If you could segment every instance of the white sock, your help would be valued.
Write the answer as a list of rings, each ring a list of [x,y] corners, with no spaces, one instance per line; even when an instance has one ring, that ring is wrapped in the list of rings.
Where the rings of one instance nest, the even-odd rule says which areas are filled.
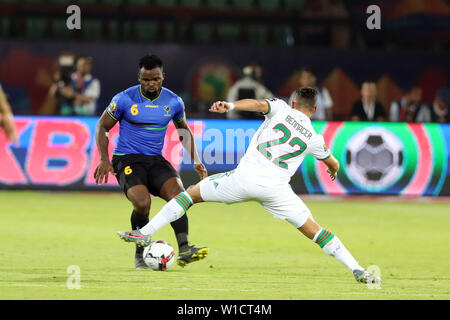
[[[338,237],[331,233],[321,228],[314,237],[313,241],[318,243],[321,247],[325,253],[334,257],[342,263],[349,269],[353,271],[354,269],[363,270],[363,269],[343,244]]]
[[[183,192],[178,195],[169,201],[145,226],[140,229],[140,232],[145,235],[153,235],[157,231],[168,224],[180,218],[189,208],[193,203],[192,199],[187,192]]]

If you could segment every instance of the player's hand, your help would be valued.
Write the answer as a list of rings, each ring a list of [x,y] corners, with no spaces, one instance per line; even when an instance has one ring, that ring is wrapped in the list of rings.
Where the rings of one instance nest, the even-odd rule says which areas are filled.
[[[337,172],[333,172],[329,169],[327,169],[327,171],[329,174],[332,181],[336,181],[335,180],[337,176]]]
[[[94,179],[95,177],[96,184],[101,185],[103,182],[108,183],[108,177],[109,173],[116,175],[116,174],[112,165],[109,161],[103,160],[104,161],[100,161],[100,162],[95,170],[94,175]]]
[[[6,136],[9,142],[10,141],[16,143],[18,142],[18,137],[16,128],[14,123],[13,116],[10,114],[1,114],[0,112],[0,128],[4,128]]]
[[[207,177],[207,171],[205,167],[202,163],[198,163],[200,164],[194,164],[194,168],[195,170],[198,174],[201,180],[202,180]]]
[[[211,106],[209,110],[210,112],[221,113],[225,113],[230,109],[230,105],[227,102],[223,101],[216,101],[218,102],[214,102],[212,106]]]

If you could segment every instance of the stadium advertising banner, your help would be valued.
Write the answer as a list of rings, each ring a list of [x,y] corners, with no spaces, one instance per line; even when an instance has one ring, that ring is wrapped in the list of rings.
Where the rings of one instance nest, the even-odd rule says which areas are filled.
[[[415,196],[424,195],[450,195],[450,177],[449,158],[450,142],[450,125],[427,124],[340,122],[314,122],[316,131],[323,134],[327,145],[342,165],[337,180],[333,183],[329,178],[324,164],[307,156],[292,183],[295,191],[300,193],[345,195],[350,194],[385,194]],[[98,151],[95,142],[95,129],[98,118],[30,117],[15,117],[19,136],[18,144],[8,143],[4,134],[0,131],[0,188],[9,189],[85,190],[106,189],[119,189],[115,176],[110,175],[107,185],[97,186],[93,178],[93,173],[99,161]],[[262,121],[216,120],[190,120],[189,124],[193,132],[202,159],[210,173],[234,169]],[[181,174],[185,185],[193,184],[192,175],[184,175],[193,171],[191,159],[181,146],[176,129],[171,124],[167,130],[163,154]],[[110,155],[115,147],[119,130],[117,125],[110,133]]]

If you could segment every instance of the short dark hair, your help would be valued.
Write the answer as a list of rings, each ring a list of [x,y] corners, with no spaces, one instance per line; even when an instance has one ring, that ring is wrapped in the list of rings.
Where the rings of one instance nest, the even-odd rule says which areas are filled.
[[[150,70],[155,68],[158,67],[162,69],[163,67],[163,63],[161,59],[157,56],[153,54],[147,54],[139,60],[139,69],[143,68],[147,70]]]
[[[306,107],[312,111],[316,105],[316,102],[318,93],[316,89],[311,87],[302,87],[296,90],[296,98],[295,100],[297,105],[302,107]]]

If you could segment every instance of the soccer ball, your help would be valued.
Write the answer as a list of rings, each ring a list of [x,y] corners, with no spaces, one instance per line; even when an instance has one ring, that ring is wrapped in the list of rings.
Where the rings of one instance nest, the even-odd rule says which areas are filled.
[[[169,268],[173,263],[175,259],[175,255],[174,250],[172,246],[166,242],[162,240],[152,241],[149,246],[145,247],[143,254],[144,263],[152,269],[155,270],[163,271]]]
[[[347,172],[354,182],[366,189],[374,191],[380,191],[388,187],[397,181],[403,172],[403,146],[399,139],[392,133],[381,128],[369,128],[357,133],[347,144],[347,152],[346,156],[347,168]]]

